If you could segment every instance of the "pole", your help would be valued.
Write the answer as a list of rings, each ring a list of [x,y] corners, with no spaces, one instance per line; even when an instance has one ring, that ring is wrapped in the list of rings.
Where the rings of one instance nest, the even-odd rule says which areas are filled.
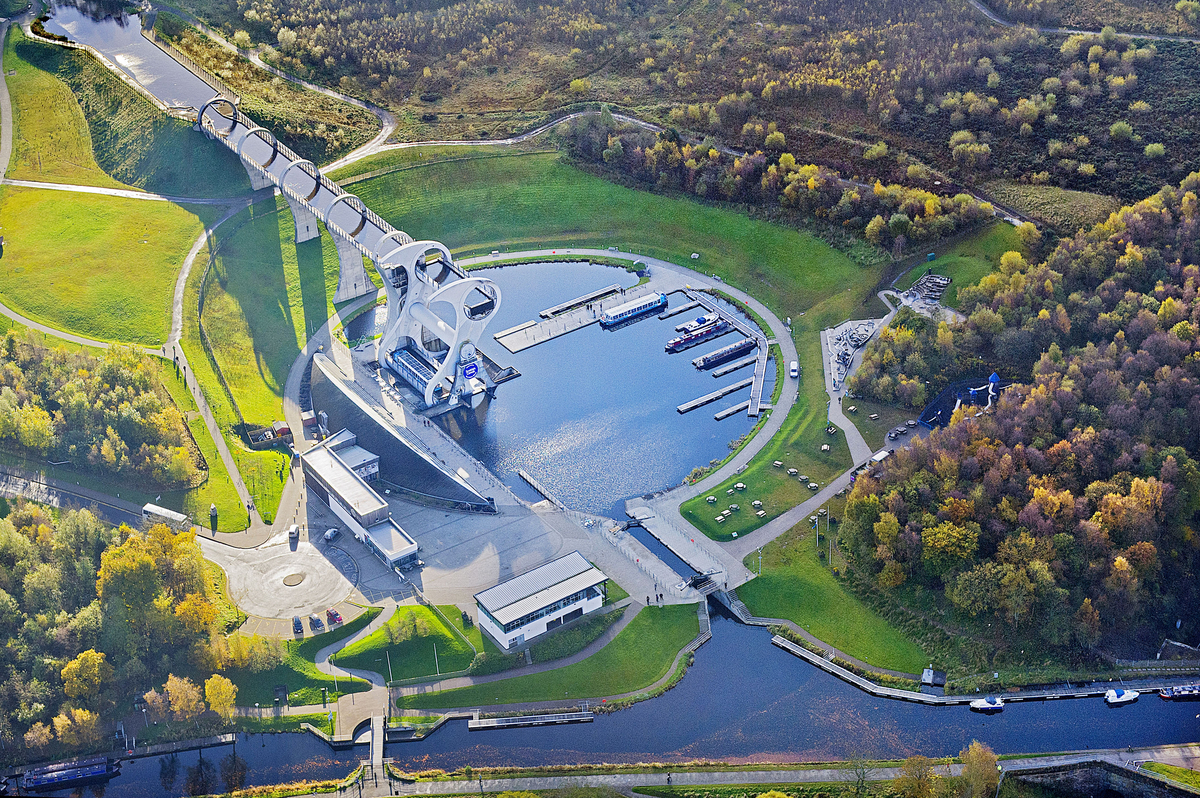
[[[438,661],[436,650],[436,640],[433,643],[433,651],[435,659],[435,670],[440,677],[440,667]]]
[[[389,681],[393,681],[392,667],[390,661],[390,651],[385,648],[385,653],[387,657],[388,666],[389,672]]]

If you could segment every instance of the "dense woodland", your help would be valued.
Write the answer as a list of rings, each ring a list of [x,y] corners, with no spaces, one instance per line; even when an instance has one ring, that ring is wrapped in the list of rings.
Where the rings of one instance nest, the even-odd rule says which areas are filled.
[[[1131,42],[1110,32],[1087,37],[1040,35],[1032,28],[995,26],[964,0],[891,0],[856,4],[837,1],[715,0],[616,3],[588,0],[541,6],[516,0],[299,2],[292,0],[192,0],[196,10],[244,45],[267,44],[267,60],[458,131],[454,116],[501,118],[508,112],[555,109],[578,100],[609,101],[750,151],[763,146],[771,126],[793,140],[822,131],[841,134],[826,140],[838,153],[819,162],[852,177],[843,162],[862,165],[864,152],[880,138],[951,174],[959,183],[1001,178],[1111,193],[1132,201],[1200,167],[1200,103],[1194,83],[1195,44]],[[1123,25],[1126,6],[1145,5],[1159,29],[1187,25],[1187,9],[1159,14],[1160,0],[1129,0],[1124,5],[1096,6],[1097,24]],[[1040,10],[1067,0],[1036,0]],[[897,183],[872,169],[862,174]],[[1015,8],[1035,0],[1005,0]],[[908,184],[930,187],[919,176]],[[886,155],[872,166],[887,167]]]
[[[205,564],[192,532],[176,534],[161,524],[143,534],[123,526],[114,530],[86,510],[62,512],[56,519],[38,505],[22,502],[0,522],[0,740],[9,751],[18,739],[33,753],[91,748],[97,743],[114,710],[129,711],[132,700],[167,679],[173,669],[192,672],[211,664],[209,638],[217,613]],[[199,688],[176,678],[181,702]]]
[[[872,478],[860,478],[849,499],[843,533],[860,566],[870,570],[879,585],[911,599],[913,586],[940,591],[961,620],[998,622],[992,631],[1001,650],[1014,640],[1037,639],[1058,649],[1087,650],[1103,640],[1106,647],[1156,646],[1165,632],[1192,641],[1200,632],[1200,621],[1192,609],[1200,599],[1200,427],[1194,421],[1200,410],[1200,172],[1117,213],[1106,222],[1063,241],[1038,264],[1009,252],[998,270],[958,295],[969,319],[960,326],[901,323],[867,349],[865,370],[853,385],[866,392],[939,378],[971,361],[984,377],[994,364],[1022,383],[1006,391],[990,413],[961,412],[950,426],[895,452]]]
[[[130,348],[112,347],[101,356],[45,347],[32,335],[22,338],[11,329],[0,342],[0,446],[31,456],[69,462],[74,467],[99,473],[133,476],[146,483],[166,487],[185,487],[200,483],[207,468],[179,412],[158,381],[152,359]]]
[[[564,137],[568,152],[578,160],[610,172],[645,189],[686,192],[700,198],[795,210],[866,237],[870,242],[900,253],[907,242],[928,242],[993,217],[993,207],[965,193],[948,196],[919,187],[876,181],[872,184],[847,179],[828,167],[801,163],[787,148],[786,137],[771,125],[764,134],[764,148],[741,154],[719,145],[712,137],[688,143],[674,129],[658,134],[633,125],[618,125],[607,111],[599,116],[573,119]],[[914,178],[920,178],[927,171],[919,164],[910,164]],[[887,153],[886,143],[875,148],[881,158]]]

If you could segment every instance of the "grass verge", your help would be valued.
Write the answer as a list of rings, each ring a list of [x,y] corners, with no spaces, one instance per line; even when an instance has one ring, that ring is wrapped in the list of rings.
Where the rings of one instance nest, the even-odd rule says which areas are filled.
[[[612,642],[586,660],[560,669],[447,691],[407,696],[398,701],[399,709],[468,706],[489,706],[499,704],[600,697],[622,694],[644,688],[666,675],[677,653],[699,633],[695,607],[690,604],[643,609]]]
[[[161,367],[161,381],[184,417],[192,434],[208,465],[208,479],[198,487],[188,491],[163,494],[159,504],[185,513],[202,524],[208,523],[210,506],[216,504],[218,511],[218,523],[220,531],[239,531],[246,527],[246,517],[237,491],[204,421],[200,416],[196,402],[172,363],[164,360]]]
[[[823,641],[873,666],[918,674],[928,663],[928,656],[922,649],[873,612],[845,587],[818,555],[816,543],[805,521],[763,548],[762,575],[739,588],[738,595],[755,615],[791,620]],[[757,567],[757,554],[753,555]]]
[[[1142,769],[1165,776],[1171,780],[1187,786],[1200,792],[1200,773],[1195,770],[1157,762],[1148,762],[1143,765]]]
[[[315,663],[316,654],[322,649],[346,638],[363,628],[381,611],[373,606],[358,618],[324,634],[297,640],[286,641],[286,652],[283,662],[273,669],[257,673],[246,669],[230,669],[223,674],[237,685],[239,706],[248,706],[257,702],[265,706],[272,706],[275,685],[286,685],[289,704],[294,706],[318,704],[322,701],[321,687],[327,688],[327,700],[332,703],[341,695],[370,690],[369,682],[359,679],[335,678],[318,670]]]
[[[211,561],[205,559],[203,563],[208,583],[211,587],[210,600],[217,612],[214,624],[215,629],[221,634],[228,634],[234,631],[244,623],[248,616],[237,607],[228,594],[227,578],[223,568]]]

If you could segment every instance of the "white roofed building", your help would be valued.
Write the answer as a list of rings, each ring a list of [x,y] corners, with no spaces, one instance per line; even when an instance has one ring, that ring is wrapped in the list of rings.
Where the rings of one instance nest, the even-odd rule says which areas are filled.
[[[334,513],[349,529],[354,536],[365,543],[389,567],[407,567],[417,563],[418,544],[391,517],[389,504],[366,482],[378,476],[378,456],[358,446],[354,435],[342,429],[302,455],[301,460],[306,484]]]
[[[541,635],[602,607],[606,597],[605,583],[608,577],[575,551],[475,595],[479,625],[504,651],[510,651]]]

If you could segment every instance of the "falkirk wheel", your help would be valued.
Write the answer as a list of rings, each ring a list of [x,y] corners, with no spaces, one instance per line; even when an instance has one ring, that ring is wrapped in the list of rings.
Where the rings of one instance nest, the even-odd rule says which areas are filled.
[[[356,196],[348,193],[255,122],[220,95],[204,105],[197,114],[196,128],[236,153],[256,190],[274,187],[285,197],[294,217],[297,243],[319,237],[321,221],[335,243],[339,258],[339,280],[334,302],[345,301],[376,291],[363,266],[363,256],[371,260],[383,278],[390,316],[379,346],[379,360],[421,393],[426,406],[472,404],[494,390],[496,383],[516,376],[515,369],[498,367],[475,348],[501,302],[500,289],[489,279],[471,276],[455,265],[448,249],[436,241],[416,241],[375,214]]]

